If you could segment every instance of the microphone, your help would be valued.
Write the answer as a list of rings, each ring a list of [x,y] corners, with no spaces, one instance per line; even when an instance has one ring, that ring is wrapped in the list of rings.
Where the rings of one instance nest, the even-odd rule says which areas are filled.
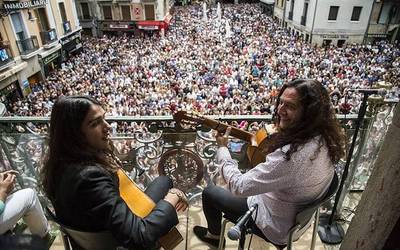
[[[380,89],[349,89],[349,90],[357,93],[361,93],[369,95],[373,94],[382,95],[380,96],[385,96],[387,92],[387,90],[382,88]]]
[[[258,205],[259,204],[254,204],[246,213],[246,214],[242,216],[239,220],[234,226],[230,228],[227,234],[229,239],[233,240],[237,240],[239,239],[241,235],[241,231],[244,225],[247,223],[251,216],[253,212],[257,209]]]

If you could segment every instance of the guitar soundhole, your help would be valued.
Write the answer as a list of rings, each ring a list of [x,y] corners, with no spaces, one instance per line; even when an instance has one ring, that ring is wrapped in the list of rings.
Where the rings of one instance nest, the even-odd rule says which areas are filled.
[[[193,188],[199,184],[203,177],[203,162],[200,157],[191,151],[186,149],[171,149],[164,153],[161,157],[158,165],[158,169],[159,175],[165,175],[170,177],[173,181],[175,187],[187,193]]]

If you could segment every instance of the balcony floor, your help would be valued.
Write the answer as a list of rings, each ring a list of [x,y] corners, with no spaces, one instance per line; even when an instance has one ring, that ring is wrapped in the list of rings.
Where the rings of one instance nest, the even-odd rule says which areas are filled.
[[[189,212],[188,249],[193,250],[211,250],[216,248],[211,247],[197,239],[192,230],[195,225],[206,225],[206,221],[202,210],[200,197],[191,202]],[[298,250],[303,250],[310,249],[313,225],[311,225],[298,241],[294,242],[293,249]],[[257,236],[253,236],[252,244],[250,249],[257,250],[265,250],[270,249],[272,250],[277,249],[272,245],[267,243]],[[361,193],[352,193],[346,196],[344,203],[347,210],[353,210],[361,197]],[[186,227],[187,221],[186,212],[178,214],[180,222],[178,229],[184,238],[186,237]],[[319,237],[317,237],[315,250],[335,250],[340,248],[340,245],[329,245],[322,243]],[[58,235],[50,250],[62,250],[64,249],[61,237]],[[232,241],[226,236],[226,250],[233,250],[238,248],[238,242]],[[185,240],[179,244],[176,250],[185,250]],[[245,248],[247,249],[250,237],[251,236],[247,236]],[[342,225],[346,230],[348,226],[348,221]],[[233,225],[232,223],[228,223],[226,231]],[[349,218],[345,218],[349,221]]]

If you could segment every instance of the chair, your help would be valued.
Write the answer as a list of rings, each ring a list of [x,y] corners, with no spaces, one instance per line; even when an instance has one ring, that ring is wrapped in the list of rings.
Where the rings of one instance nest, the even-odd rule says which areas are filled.
[[[52,220],[59,225],[64,246],[65,250],[88,250],[92,249],[101,250],[120,249],[126,249],[119,245],[113,236],[110,231],[91,232],[87,231],[83,231],[64,225],[58,220],[53,212],[46,206],[46,210],[51,220]]]
[[[293,237],[299,230],[307,226],[312,218],[313,214],[315,214],[315,220],[313,228],[311,247],[310,249],[313,250],[315,246],[317,228],[319,221],[319,210],[320,206],[331,198],[337,191],[339,182],[337,174],[335,173],[328,190],[324,197],[310,205],[310,206],[296,215],[296,219],[295,224],[289,231],[289,235],[287,247],[287,250],[292,250]],[[254,232],[254,234],[262,238],[266,241],[274,245],[278,249],[282,249],[286,247],[286,245],[277,245],[270,242],[261,232],[258,228],[249,230],[244,227],[245,233],[242,233],[242,236],[239,242],[239,249],[244,249],[245,234],[246,234],[252,231]],[[224,215],[224,219],[222,223],[222,229],[220,237],[220,243],[218,249],[220,250],[224,249],[222,244],[224,237],[226,225],[229,221],[229,216]],[[253,229],[255,226],[253,224]]]

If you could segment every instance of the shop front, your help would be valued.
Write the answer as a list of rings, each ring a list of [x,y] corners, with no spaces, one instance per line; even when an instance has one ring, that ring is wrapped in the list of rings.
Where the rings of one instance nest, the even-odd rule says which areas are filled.
[[[136,28],[135,22],[131,21],[102,21],[101,24],[101,28],[103,32],[126,32],[131,33],[135,32]]]
[[[60,43],[62,47],[61,54],[62,52],[62,61],[65,61],[69,59],[74,53],[78,53],[82,48],[81,34],[81,30],[79,30],[66,36],[60,39]]]
[[[170,24],[172,17],[173,16],[169,14],[165,16],[164,20],[160,21],[137,21],[136,24],[138,28],[139,29],[141,30],[158,31],[162,33],[166,30],[167,30]]]
[[[54,48],[54,49],[47,51],[46,51],[39,56],[42,69],[42,74],[43,72],[44,77],[46,77],[52,72],[56,69],[61,68],[62,57],[61,56],[61,46],[59,43],[59,45]]]
[[[7,106],[5,107],[9,107],[10,104],[15,102],[16,101],[22,97],[19,86],[19,83],[17,79],[10,84],[1,89],[0,90],[0,102],[4,103]]]

